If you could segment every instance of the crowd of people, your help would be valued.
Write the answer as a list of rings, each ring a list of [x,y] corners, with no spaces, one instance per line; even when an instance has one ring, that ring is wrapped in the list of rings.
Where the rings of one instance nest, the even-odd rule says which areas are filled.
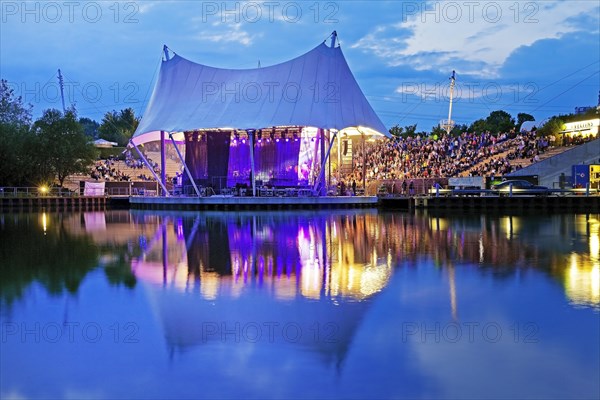
[[[366,182],[389,180],[404,180],[466,176],[502,176],[519,168],[524,163],[515,163],[514,160],[526,160],[528,164],[540,161],[540,156],[557,143],[554,136],[539,136],[534,132],[516,132],[512,131],[495,135],[488,133],[472,133],[464,132],[457,136],[445,135],[438,139],[428,136],[401,137],[365,142],[364,147],[360,144],[353,146],[353,165],[349,172],[341,175],[341,179],[336,182],[341,192],[356,192],[356,181],[362,186],[364,172]],[[117,159],[111,157],[105,160],[99,160],[90,173],[91,177],[97,180],[130,181],[132,177],[121,171]],[[147,173],[145,164],[128,150],[124,154],[125,158],[124,162],[128,169],[139,169],[141,173],[132,180],[153,180],[151,174]],[[160,173],[160,165],[148,158],[149,163],[156,173]]]
[[[97,160],[90,172],[90,177],[97,181],[130,181],[134,180],[149,181],[153,180],[153,177],[144,173],[146,166],[140,159],[134,159],[128,150],[125,154],[125,158],[124,162],[126,167],[131,170],[131,169],[140,170],[141,173],[132,177],[124,171],[121,170],[121,162],[116,157],[111,156],[106,159]],[[158,164],[149,159],[148,160],[149,164],[152,166],[155,172],[160,173],[160,168]]]
[[[366,164],[363,168],[363,146],[356,146],[354,169],[341,179],[346,182],[357,181],[362,182],[363,169],[366,173],[366,181],[423,178],[450,177],[466,175],[475,176],[501,176],[514,170],[510,160],[527,158],[532,162],[539,162],[539,156],[547,150],[550,144],[548,138],[536,136],[535,132],[526,132],[522,133],[508,132],[497,135],[465,132],[458,136],[444,136],[437,140],[431,137],[398,137],[366,143],[364,149]]]

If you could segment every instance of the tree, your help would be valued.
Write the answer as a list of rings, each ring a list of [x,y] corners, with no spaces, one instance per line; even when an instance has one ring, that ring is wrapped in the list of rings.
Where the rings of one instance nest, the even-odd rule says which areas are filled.
[[[535,121],[535,119],[532,115],[525,113],[518,113],[517,116],[517,121],[516,125],[518,128],[520,130],[523,123],[527,121]]]
[[[9,86],[7,81],[3,79],[0,82],[0,186],[19,186],[27,184],[30,178],[32,172],[28,164],[30,160],[27,145],[29,141],[32,105],[24,105],[21,97],[16,97],[13,90]]]
[[[24,105],[21,97],[15,97],[13,89],[9,87],[8,82],[2,78],[0,81],[0,124],[4,124],[16,126],[28,126],[31,124],[32,104]]]
[[[450,133],[451,136],[460,136],[463,132],[467,132],[468,130],[468,128],[466,124],[461,124],[463,125],[457,124],[452,129]]]
[[[486,124],[487,128],[492,134],[496,134],[505,132],[509,132],[515,128],[515,121],[510,114],[501,110],[496,111],[492,111],[486,119]]]
[[[405,132],[404,136],[408,137],[409,136],[413,137],[416,133],[417,124],[413,124],[415,125],[409,125],[405,126],[404,130]]]
[[[98,131],[100,124],[96,121],[86,117],[84,117],[79,119],[79,122],[82,126],[86,135],[87,136],[91,139],[96,139],[98,135]]]
[[[537,134],[544,136],[556,135],[561,132],[564,128],[564,121],[559,117],[555,116],[551,118],[545,123],[537,129]]]
[[[74,109],[67,110],[64,116],[59,110],[49,109],[44,112],[41,118],[34,123],[34,130],[38,144],[37,149],[44,149],[36,154],[39,163],[40,175],[58,179],[59,186],[62,186],[65,178],[74,173],[86,173],[96,157],[96,150],[83,131],[83,127],[78,123],[76,113]]]
[[[402,136],[403,130],[404,129],[397,124],[396,125],[389,129],[389,133],[393,136],[398,137],[398,138]]]
[[[30,177],[33,172],[29,165],[31,159],[29,156],[28,147],[30,132],[29,126],[8,125],[8,124],[0,123],[0,186],[26,186],[30,181]]]
[[[488,130],[486,121],[483,119],[478,119],[471,124],[468,130],[471,133],[483,133],[487,131]]]
[[[439,138],[443,137],[446,133],[447,132],[438,125],[434,126],[433,125],[431,132],[431,136]]]
[[[113,111],[105,114],[98,130],[100,138],[110,141],[117,142],[121,146],[126,146],[136,129],[139,123],[139,119],[135,115],[133,109],[129,108],[119,111]]]
[[[416,135],[416,130],[417,124],[412,125],[408,125],[403,128],[404,127],[401,127],[397,124],[389,130],[390,134],[394,136],[399,138],[402,137],[412,137]]]

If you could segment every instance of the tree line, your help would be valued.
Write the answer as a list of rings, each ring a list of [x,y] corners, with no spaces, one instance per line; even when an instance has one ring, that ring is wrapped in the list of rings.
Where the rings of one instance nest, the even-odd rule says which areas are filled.
[[[101,123],[87,118],[79,118],[76,109],[72,106],[64,112],[56,109],[45,109],[40,118],[33,122],[32,115],[33,106],[23,103],[21,96],[17,97],[3,78],[0,82],[0,186],[30,186],[51,185],[57,182],[60,187],[69,175],[77,173],[87,173],[98,156],[98,151],[93,144],[93,140],[100,138],[116,143],[120,146],[126,145],[140,122],[131,108],[106,113]]]
[[[525,113],[518,113],[516,121],[508,112],[502,110],[493,111],[484,119],[478,119],[469,125],[463,124],[455,125],[449,134],[453,136],[458,136],[464,132],[475,133],[483,133],[488,132],[494,135],[519,130],[524,121],[536,121],[532,115]],[[404,127],[397,125],[388,130],[393,136],[402,137],[413,136],[417,135],[424,136],[434,136],[442,137],[447,132],[439,126],[433,126],[430,132],[423,131],[419,132],[416,131],[417,124]]]

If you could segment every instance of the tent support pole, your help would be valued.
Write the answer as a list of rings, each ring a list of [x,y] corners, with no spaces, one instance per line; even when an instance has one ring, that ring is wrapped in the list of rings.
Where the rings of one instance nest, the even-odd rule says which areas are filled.
[[[331,159],[329,156],[328,161],[328,172],[327,181],[328,186],[331,186]],[[328,141],[329,139],[330,143],[330,149],[333,142],[331,139],[331,133],[329,129],[327,132]]]
[[[167,189],[157,176],[154,170],[150,165],[145,157],[134,143],[131,139],[129,143],[133,146],[140,157],[143,161],[146,166],[150,171],[155,179],[161,186],[164,191],[165,195],[165,197],[169,197],[169,194]]]
[[[337,182],[340,183],[341,181],[342,176],[341,173],[341,162],[342,158],[341,151],[341,135],[337,137],[337,149],[338,153],[337,168]]]
[[[363,158],[362,162],[363,166],[363,174],[362,172],[363,178],[363,185],[364,193],[365,197],[367,195],[366,180],[366,161],[365,142],[365,136],[363,132],[361,132],[362,142],[362,148]]]
[[[323,187],[325,184],[325,179],[324,181],[325,176],[324,171],[326,164],[325,162],[327,158],[325,156],[325,129],[319,129],[320,137],[320,141],[321,145],[320,150],[320,158],[321,166],[319,178],[319,182],[323,182],[319,191],[319,195],[323,195]],[[325,196],[327,192],[325,189]]]
[[[249,137],[250,146],[250,150],[251,172],[251,176],[252,192],[254,198],[256,195],[256,180],[255,173],[254,152],[254,134],[255,130],[248,129],[246,131]]]
[[[320,173],[314,186],[313,191],[316,191],[322,179],[324,182],[324,177],[326,164],[328,159],[329,159],[330,152],[337,134],[337,131],[334,135],[333,139],[330,141],[328,149],[324,159],[322,163]],[[324,142],[321,143],[324,145]]]
[[[177,145],[172,134],[173,133],[169,133],[169,136],[183,165],[189,179],[192,184],[194,189],[197,196],[200,197],[200,193],[198,188],[186,163],[185,162]]]
[[[161,181],[163,185],[162,186],[166,187],[166,159],[165,138],[165,131],[160,130],[160,138],[161,160]]]

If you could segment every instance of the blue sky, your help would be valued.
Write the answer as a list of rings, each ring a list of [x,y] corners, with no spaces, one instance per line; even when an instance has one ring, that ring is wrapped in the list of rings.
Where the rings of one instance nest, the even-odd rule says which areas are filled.
[[[142,114],[157,72],[163,43],[182,56],[196,62],[223,68],[250,68],[278,63],[300,55],[315,47],[336,30],[345,56],[367,98],[386,126],[417,124],[417,130],[429,130],[447,115],[449,75],[456,69],[457,83],[452,117],[456,122],[469,124],[495,110],[503,109],[515,116],[520,112],[530,113],[539,121],[551,115],[573,112],[574,107],[597,105],[600,86],[600,7],[597,1],[338,1],[242,1],[236,2],[156,1],[26,2],[1,0],[0,5],[0,74],[25,100],[33,105],[36,118],[47,107],[61,108],[56,75],[58,67],[64,72],[67,103],[75,103],[80,115],[99,120],[106,111],[130,107]]]

